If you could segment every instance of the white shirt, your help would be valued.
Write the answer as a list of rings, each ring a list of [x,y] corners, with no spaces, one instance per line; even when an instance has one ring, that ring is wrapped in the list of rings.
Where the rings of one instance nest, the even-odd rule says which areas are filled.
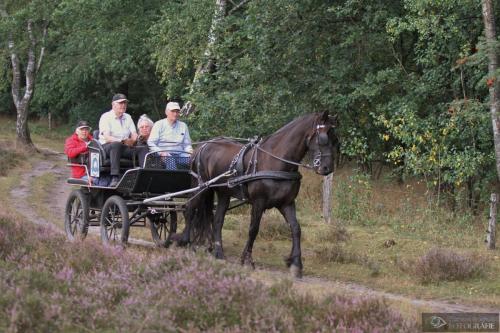
[[[191,153],[192,151],[191,140],[187,125],[183,122],[177,120],[172,126],[166,118],[156,122],[151,131],[148,141],[148,145],[151,151],[165,150]]]
[[[117,117],[114,111],[110,110],[102,115],[99,122],[99,140],[101,144],[105,144],[106,142],[103,135],[103,132],[107,132],[111,136],[119,141],[126,139],[130,137],[132,133],[137,133],[135,125],[130,115],[125,112],[121,117]]]

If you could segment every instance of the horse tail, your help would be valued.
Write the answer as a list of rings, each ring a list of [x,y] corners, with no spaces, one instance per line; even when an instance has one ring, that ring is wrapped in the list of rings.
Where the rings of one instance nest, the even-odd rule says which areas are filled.
[[[214,190],[209,188],[205,188],[196,193],[186,205],[186,215],[185,213],[186,227],[183,236],[184,243],[191,243],[197,245],[206,245],[210,248],[212,247],[213,239],[213,232],[212,234],[214,218]]]

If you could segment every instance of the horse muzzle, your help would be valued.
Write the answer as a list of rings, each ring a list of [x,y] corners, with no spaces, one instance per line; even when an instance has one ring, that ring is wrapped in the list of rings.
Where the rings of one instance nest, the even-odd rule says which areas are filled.
[[[321,165],[316,168],[316,172],[317,174],[325,176],[328,175],[334,171],[334,168],[326,165],[322,166]]]

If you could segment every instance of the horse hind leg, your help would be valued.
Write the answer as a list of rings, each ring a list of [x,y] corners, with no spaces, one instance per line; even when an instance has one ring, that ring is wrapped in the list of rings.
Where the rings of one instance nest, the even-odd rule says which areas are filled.
[[[303,267],[301,257],[301,248],[300,243],[301,233],[301,229],[296,217],[295,203],[279,207],[279,210],[286,220],[290,226],[291,231],[292,235],[292,247],[290,255],[285,261],[290,270],[293,277],[300,278],[302,277],[302,273]]]
[[[230,195],[221,195],[217,194],[218,199],[214,221],[214,254],[215,258],[220,259],[224,259],[224,256],[222,242],[222,229],[226,212],[230,202]]]
[[[264,209],[260,204],[254,203],[252,206],[251,217],[251,221],[249,229],[248,239],[244,249],[241,256],[241,265],[249,265],[253,268],[256,268],[252,257],[252,253],[253,245],[259,231],[260,224]]]

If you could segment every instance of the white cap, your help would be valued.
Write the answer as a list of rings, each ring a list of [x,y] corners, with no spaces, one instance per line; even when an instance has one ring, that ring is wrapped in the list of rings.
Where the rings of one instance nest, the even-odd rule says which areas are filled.
[[[178,103],[176,102],[170,102],[168,103],[167,103],[166,107],[166,111],[176,110],[180,110],[180,107]]]

